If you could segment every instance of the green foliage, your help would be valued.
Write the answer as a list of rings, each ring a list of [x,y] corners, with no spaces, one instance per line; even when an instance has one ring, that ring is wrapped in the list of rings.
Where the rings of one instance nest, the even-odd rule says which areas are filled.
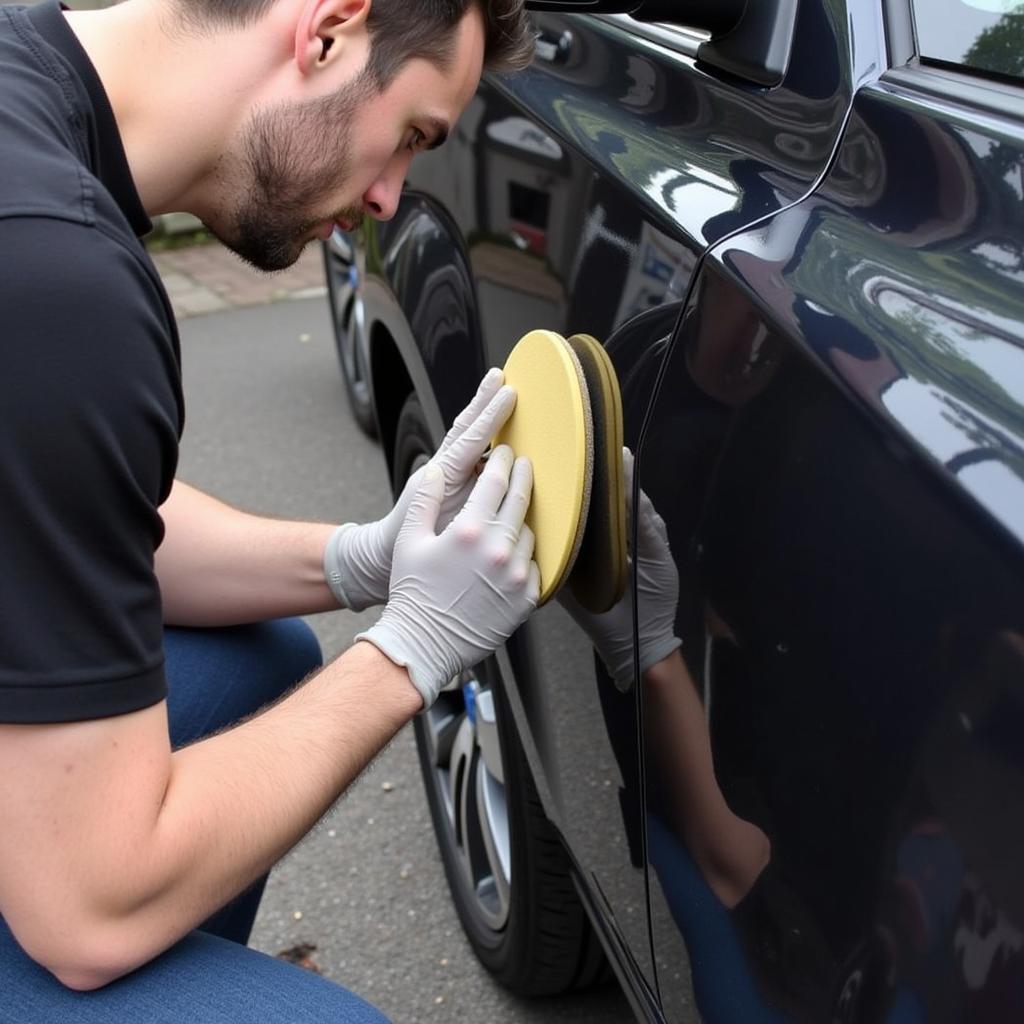
[[[150,252],[159,252],[168,251],[200,245],[210,244],[214,241],[213,236],[203,228],[199,230],[172,234],[155,232],[144,239],[145,245]]]
[[[965,55],[965,63],[972,67],[1015,77],[1024,77],[1024,3],[1005,15],[995,24],[981,32]]]

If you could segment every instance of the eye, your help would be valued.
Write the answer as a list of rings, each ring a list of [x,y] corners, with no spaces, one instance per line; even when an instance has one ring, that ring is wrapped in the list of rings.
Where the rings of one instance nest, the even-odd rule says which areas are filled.
[[[426,140],[426,135],[414,127],[411,131],[409,140],[406,147],[412,152],[416,152],[421,149]]]

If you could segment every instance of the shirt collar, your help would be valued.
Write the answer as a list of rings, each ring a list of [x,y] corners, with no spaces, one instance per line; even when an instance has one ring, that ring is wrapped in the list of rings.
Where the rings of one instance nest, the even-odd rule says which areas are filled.
[[[152,224],[142,204],[131,173],[114,113],[103,85],[90,59],[63,16],[64,5],[52,0],[29,9],[28,14],[41,36],[62,55],[81,80],[91,104],[93,117],[89,126],[92,170],[118,203],[137,236],[146,235],[152,228]]]

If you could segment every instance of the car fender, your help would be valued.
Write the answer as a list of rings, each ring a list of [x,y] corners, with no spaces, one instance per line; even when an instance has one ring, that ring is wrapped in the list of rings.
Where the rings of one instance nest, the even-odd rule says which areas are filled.
[[[448,216],[424,195],[407,191],[392,222],[373,224],[367,238],[367,308],[374,310],[370,330],[370,372],[384,451],[391,469],[396,418],[405,399],[414,390],[419,397],[437,442],[476,388],[485,371],[474,286],[461,235]]]

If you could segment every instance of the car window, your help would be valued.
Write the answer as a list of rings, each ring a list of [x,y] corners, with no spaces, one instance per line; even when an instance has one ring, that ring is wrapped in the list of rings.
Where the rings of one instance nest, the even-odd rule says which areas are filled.
[[[913,0],[918,48],[922,59],[956,65],[964,69],[1024,79],[1024,2],[1020,0]]]

